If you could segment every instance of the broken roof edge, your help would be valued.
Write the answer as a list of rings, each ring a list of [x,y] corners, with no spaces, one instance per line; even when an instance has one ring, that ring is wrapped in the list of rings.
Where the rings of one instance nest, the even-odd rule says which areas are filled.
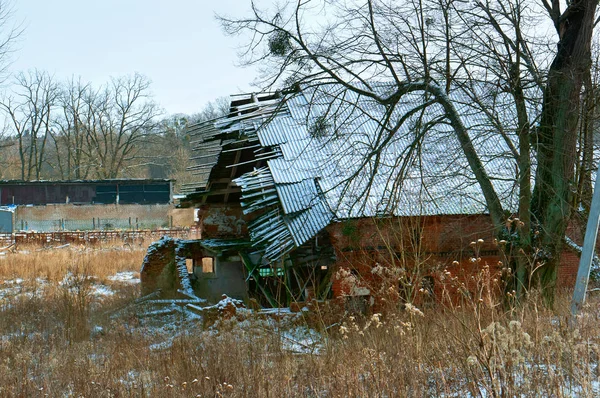
[[[232,250],[236,250],[248,248],[252,247],[252,243],[250,240],[237,238],[231,239],[225,239],[210,238],[206,239],[182,239],[178,240],[178,244],[182,245],[191,244],[197,244],[208,250],[215,252],[219,254],[225,251]]]
[[[242,188],[243,197],[241,204],[245,215],[261,211],[266,211],[248,224],[254,246],[262,246],[265,257],[272,261],[281,260],[285,255],[314,237],[330,223],[334,215],[320,192],[316,181],[312,180],[305,181],[312,183],[314,190],[308,205],[296,208],[294,212],[287,212],[284,204],[290,198],[282,197],[282,192],[276,189],[277,185],[273,179],[271,170],[267,166],[246,173],[233,181]]]

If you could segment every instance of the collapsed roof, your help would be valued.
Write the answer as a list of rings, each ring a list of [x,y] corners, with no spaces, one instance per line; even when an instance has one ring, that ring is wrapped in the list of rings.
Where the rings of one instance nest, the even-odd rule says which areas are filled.
[[[363,217],[468,214],[487,213],[485,200],[452,129],[445,119],[443,108],[424,93],[406,94],[386,118],[386,108],[370,99],[345,90],[342,86],[335,84],[304,88],[298,92],[282,96],[277,94],[242,95],[233,98],[230,115],[194,126],[191,130],[195,144],[194,153],[196,182],[187,187],[189,193],[208,195],[219,192],[211,182],[223,181],[223,170],[239,169],[229,175],[239,190],[226,190],[226,194],[240,192],[238,197],[245,214],[254,213],[259,215],[248,225],[253,245],[261,248],[266,258],[274,262],[312,238],[334,220]],[[515,210],[517,203],[515,136],[516,115],[505,94],[480,86],[474,95],[458,89],[448,95],[459,112],[498,195],[506,208]],[[386,90],[386,85],[379,85],[377,90]]]

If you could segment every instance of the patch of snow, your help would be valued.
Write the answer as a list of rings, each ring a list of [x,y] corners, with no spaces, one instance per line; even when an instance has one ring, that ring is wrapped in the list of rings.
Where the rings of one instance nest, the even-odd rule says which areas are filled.
[[[21,278],[14,278],[16,279],[5,280],[0,283],[0,301],[5,300],[10,300],[20,298],[33,298],[41,295],[48,284],[48,281],[42,278],[37,278],[33,280],[26,281]]]
[[[322,342],[323,338],[321,334],[314,330],[306,327],[299,326],[288,330],[281,331],[281,339],[282,349],[300,354],[319,354],[322,348]]]
[[[69,287],[70,288],[78,286],[87,281],[91,281],[95,279],[95,277],[88,275],[81,275],[83,274],[76,275],[68,271],[64,278],[59,282],[59,286]]]
[[[4,283],[8,285],[15,284],[19,285],[23,283],[25,281],[21,278],[18,278],[10,280],[5,280]]]
[[[292,313],[289,307],[284,307],[286,308],[265,308],[258,311],[259,313],[266,314],[292,314]]]
[[[102,296],[106,297],[108,296],[112,296],[115,294],[113,290],[109,287],[105,285],[93,285],[91,288],[92,294],[96,296]]]
[[[172,307],[164,308],[138,314],[140,315],[138,316],[148,317],[152,317],[160,315],[165,315],[174,313],[177,310],[171,306]]]
[[[172,347],[173,343],[173,341],[172,340],[168,340],[163,342],[150,345],[149,348],[152,351],[159,351],[167,349]]]
[[[113,282],[126,283],[131,284],[135,284],[140,283],[140,278],[138,277],[136,272],[128,271],[124,271],[126,272],[119,272],[114,275],[108,277],[107,279]]]
[[[220,309],[224,309],[230,305],[232,305],[237,308],[238,307],[242,307],[244,306],[243,301],[226,296],[226,297],[219,301],[215,306],[215,307]]]

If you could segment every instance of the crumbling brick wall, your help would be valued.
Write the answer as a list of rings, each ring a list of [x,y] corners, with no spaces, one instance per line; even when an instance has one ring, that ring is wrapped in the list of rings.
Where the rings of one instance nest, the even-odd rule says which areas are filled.
[[[192,289],[186,265],[185,245],[185,241],[168,237],[164,237],[149,246],[148,250],[143,262],[140,274],[142,293],[144,295],[151,293],[160,289],[164,296],[174,296],[181,292],[188,293],[192,293]]]
[[[473,290],[478,275],[484,271],[493,277],[502,270],[503,253],[496,244],[493,225],[488,215],[447,215],[377,219],[358,219],[332,224],[327,228],[338,259],[334,265],[338,272],[333,275],[332,288],[334,297],[343,297],[364,290],[374,296],[373,303],[376,307],[384,304],[386,300],[398,299],[402,289],[398,285],[395,293],[391,291],[394,286],[386,285],[385,276],[391,273],[385,268],[404,267],[414,273],[416,268],[418,273],[410,282],[432,284],[433,294],[439,300],[443,295],[452,300],[458,299],[462,291]],[[575,282],[580,256],[566,249],[562,254],[558,277],[558,287],[572,287]],[[412,286],[414,292],[422,287]],[[480,242],[473,247],[471,242]],[[475,256],[481,260],[473,262]]]
[[[200,226],[202,239],[221,238],[240,238],[248,235],[247,223],[248,218],[244,215],[240,204],[209,204],[201,206],[198,210],[199,226]]]

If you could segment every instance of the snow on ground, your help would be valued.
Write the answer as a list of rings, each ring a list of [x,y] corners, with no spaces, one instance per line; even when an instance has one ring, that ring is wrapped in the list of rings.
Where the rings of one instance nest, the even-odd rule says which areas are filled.
[[[36,278],[33,280],[29,281],[19,278],[0,281],[0,303],[5,304],[10,300],[20,298],[31,298],[42,295],[45,289],[48,285],[48,281],[42,278]]]
[[[127,283],[134,284],[140,283],[139,273],[128,271],[124,271],[126,272],[119,272],[112,276],[109,276],[107,279],[113,282]]]
[[[113,290],[108,286],[100,284],[96,284],[98,285],[92,285],[91,290],[92,294],[97,297],[105,297],[112,296],[115,294]]]
[[[86,291],[91,295],[100,299],[107,297],[114,296],[115,292],[115,288],[125,285],[135,285],[140,283],[139,273],[130,271],[120,272],[106,278],[106,283],[101,283],[96,277],[88,275],[76,274],[68,272],[62,280],[58,282],[58,286],[73,291]],[[52,283],[46,279],[38,277],[32,280],[27,280],[19,278],[0,280],[0,304],[9,304],[9,301],[20,298],[30,298],[42,296],[51,285]]]
[[[323,335],[314,330],[303,326],[298,326],[281,332],[282,345],[282,349],[299,354],[319,354],[323,347]]]

